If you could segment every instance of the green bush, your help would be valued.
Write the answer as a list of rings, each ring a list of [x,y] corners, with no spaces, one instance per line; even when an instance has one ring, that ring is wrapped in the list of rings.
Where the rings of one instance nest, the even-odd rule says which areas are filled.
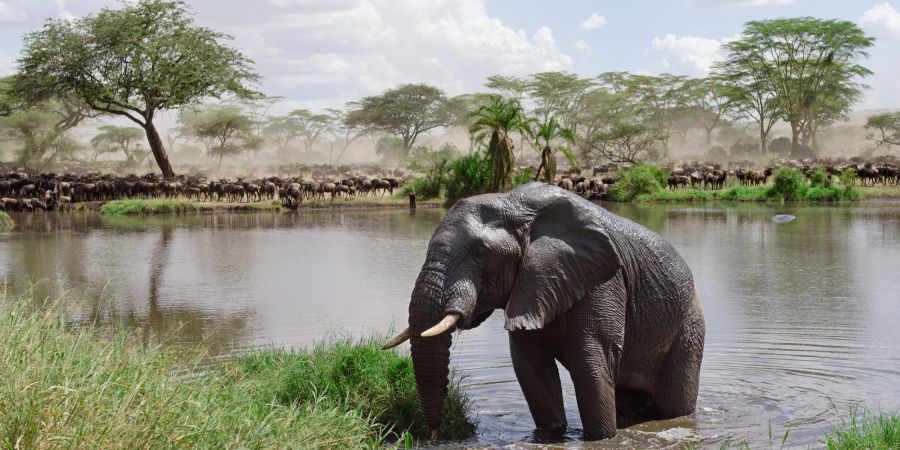
[[[840,179],[842,185],[849,186],[853,185],[858,177],[858,173],[849,169],[844,169],[839,176],[839,181]]]
[[[533,181],[534,177],[533,172],[531,168],[527,168],[515,175],[512,179],[511,185],[511,189],[527,183]]]
[[[13,228],[15,224],[11,217],[4,211],[0,211],[0,230],[8,230]]]
[[[773,185],[769,190],[767,195],[771,198],[780,198],[786,200],[799,200],[805,198],[806,189],[808,189],[806,176],[800,171],[796,169],[784,167],[775,172],[773,179]]]
[[[664,169],[643,165],[638,165],[630,169],[620,173],[618,182],[612,185],[609,190],[609,195],[611,199],[618,201],[631,201],[642,195],[646,195],[655,194],[662,191],[667,182],[667,171]]]
[[[824,170],[820,168],[816,168],[810,173],[809,177],[810,185],[814,187],[819,187],[830,188],[832,185],[832,177]]]
[[[475,152],[468,155],[461,156],[451,161],[449,165],[449,175],[446,187],[447,201],[451,203],[458,199],[487,192],[491,184],[492,172],[492,164],[490,159],[481,152]]]

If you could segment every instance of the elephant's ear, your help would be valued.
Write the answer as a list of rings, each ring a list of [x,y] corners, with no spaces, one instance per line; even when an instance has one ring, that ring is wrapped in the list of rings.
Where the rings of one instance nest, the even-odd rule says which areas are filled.
[[[519,271],[506,308],[506,328],[510,330],[525,329],[529,330],[540,329],[566,311],[596,286],[607,281],[614,276],[621,265],[620,257],[598,216],[594,205],[565,196],[557,196],[551,203],[539,209],[523,245],[525,249]]]

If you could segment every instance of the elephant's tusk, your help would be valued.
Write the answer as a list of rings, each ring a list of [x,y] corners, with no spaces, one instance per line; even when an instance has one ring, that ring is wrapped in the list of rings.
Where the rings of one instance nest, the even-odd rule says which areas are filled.
[[[423,337],[430,337],[438,335],[446,331],[450,328],[457,322],[460,317],[460,314],[449,314],[440,322],[436,325],[429,329],[425,331],[420,335]]]
[[[408,326],[406,329],[396,336],[390,339],[385,342],[382,348],[384,350],[390,349],[397,346],[401,344],[409,339],[411,334]]]

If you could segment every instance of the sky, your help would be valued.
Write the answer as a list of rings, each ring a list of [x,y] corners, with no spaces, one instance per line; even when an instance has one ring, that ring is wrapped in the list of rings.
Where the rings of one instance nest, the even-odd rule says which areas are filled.
[[[710,65],[724,56],[720,44],[739,35],[745,22],[752,20],[804,16],[854,21],[877,40],[864,64],[875,73],[865,81],[871,87],[856,109],[900,108],[900,0],[670,0],[556,0],[552,1],[494,0],[188,0],[198,23],[234,36],[230,44],[246,52],[263,78],[259,89],[266,94],[285,98],[276,108],[285,111],[296,108],[319,110],[380,92],[402,83],[423,82],[436,85],[451,95],[484,90],[485,77],[494,74],[522,76],[542,71],[563,70],[590,77],[609,70],[653,74],[666,72],[700,77],[708,73]],[[0,0],[0,76],[14,73],[24,33],[40,29],[46,19],[68,19],[122,4],[116,0]]]

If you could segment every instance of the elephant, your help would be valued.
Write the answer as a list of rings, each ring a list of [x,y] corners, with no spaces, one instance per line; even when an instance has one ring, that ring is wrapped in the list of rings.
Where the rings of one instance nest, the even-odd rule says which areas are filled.
[[[440,427],[447,392],[452,329],[471,329],[482,323],[497,309],[504,310],[514,370],[537,430],[564,430],[567,426],[557,362],[561,362],[571,375],[586,440],[614,437],[618,415],[635,414],[634,422],[651,418],[673,418],[695,412],[705,332],[704,319],[690,269],[674,248],[658,235],[579,196],[554,186],[532,181],[507,193],[481,195],[460,200],[449,210],[429,242],[424,263],[413,288],[408,309],[408,328],[384,344],[386,350],[409,339],[419,400],[427,424],[433,429]]]

